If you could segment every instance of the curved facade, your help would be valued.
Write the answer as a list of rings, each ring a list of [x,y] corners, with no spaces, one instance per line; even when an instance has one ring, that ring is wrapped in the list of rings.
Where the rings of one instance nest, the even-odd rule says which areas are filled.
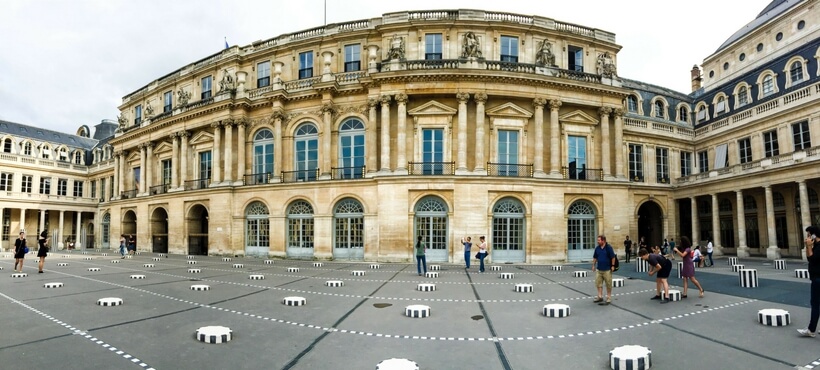
[[[422,236],[430,248],[430,261],[457,261],[462,258],[460,237],[487,235],[494,262],[589,261],[596,235],[604,233],[617,248],[626,235],[659,245],[665,237],[694,234],[696,240],[712,238],[728,252],[799,254],[799,250],[768,245],[771,224],[779,231],[779,218],[768,224],[765,195],[773,188],[789,203],[804,188],[807,204],[817,205],[817,171],[810,171],[816,159],[810,144],[788,153],[790,165],[768,164],[758,143],[746,163],[719,147],[770,127],[788,128],[804,119],[808,140],[818,142],[815,96],[819,93],[817,60],[806,57],[819,49],[815,26],[791,37],[805,42],[778,50],[782,58],[759,58],[751,66],[733,67],[736,78],[708,79],[690,95],[619,77],[617,70],[618,45],[612,33],[540,17],[474,10],[393,12],[377,18],[325,26],[228,49],[169,73],[123,98],[117,132],[90,151],[86,179],[101,191],[94,218],[97,246],[112,246],[99,235],[136,234],[140,249],[158,252],[394,261],[410,260],[415,236]],[[755,246],[721,238],[725,224],[748,223],[731,213],[744,195],[756,200],[755,219],[764,220]],[[796,107],[783,103],[765,114],[757,113],[773,98],[748,100],[745,114],[736,101],[741,83],[753,95],[765,85],[765,70],[777,75],[776,99],[788,99],[797,87],[809,90]],[[808,6],[802,1],[762,24],[760,34],[785,25]],[[733,54],[740,44],[758,40],[753,31],[718,52]],[[791,231],[808,221],[791,212],[782,223]],[[713,119],[749,114],[747,122],[723,125]],[[796,62],[803,68],[802,79],[782,77]],[[705,71],[725,58],[718,53],[704,62]],[[817,10],[808,9],[806,24],[818,24]],[[728,166],[703,166],[728,158]],[[725,114],[712,113],[722,100]],[[694,70],[693,86],[704,79]],[[707,120],[698,114],[708,108]]]

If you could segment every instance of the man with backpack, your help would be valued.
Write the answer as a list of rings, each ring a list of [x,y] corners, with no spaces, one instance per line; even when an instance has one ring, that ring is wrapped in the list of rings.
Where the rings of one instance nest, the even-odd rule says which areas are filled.
[[[596,298],[592,301],[600,304],[598,305],[609,305],[611,302],[612,280],[612,273],[616,268],[616,255],[612,247],[606,242],[606,236],[602,234],[597,237],[597,241],[598,247],[595,248],[593,256],[592,270],[596,273],[596,277],[595,282],[598,294]],[[605,302],[602,296],[602,284],[606,284],[607,295]]]

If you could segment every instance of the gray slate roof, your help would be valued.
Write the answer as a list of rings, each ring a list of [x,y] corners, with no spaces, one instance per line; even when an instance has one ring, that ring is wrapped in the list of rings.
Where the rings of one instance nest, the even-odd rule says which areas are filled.
[[[731,36],[716,50],[714,54],[719,52],[743,37],[794,6],[808,0],[773,0],[768,6],[761,11],[755,19],[746,25]]]
[[[42,142],[46,142],[59,145],[62,144],[72,148],[81,148],[87,150],[94,148],[97,144],[98,140],[50,130],[33,126],[25,125],[8,121],[0,120],[0,135],[5,134],[15,137],[23,137]]]

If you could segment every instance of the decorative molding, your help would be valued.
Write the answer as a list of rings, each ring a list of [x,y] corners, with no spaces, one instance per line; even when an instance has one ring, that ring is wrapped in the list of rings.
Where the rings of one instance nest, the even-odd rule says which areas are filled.
[[[452,117],[458,113],[458,110],[438,102],[434,100],[432,100],[420,106],[410,110],[409,109],[407,113],[412,116],[426,116],[433,115],[448,116]]]
[[[492,117],[517,118],[528,119],[533,116],[533,113],[513,103],[509,102],[502,105],[490,109],[485,112],[486,115]]]
[[[559,117],[559,121],[563,123],[568,123],[588,125],[596,125],[600,122],[595,118],[580,110],[576,110],[565,114]]]

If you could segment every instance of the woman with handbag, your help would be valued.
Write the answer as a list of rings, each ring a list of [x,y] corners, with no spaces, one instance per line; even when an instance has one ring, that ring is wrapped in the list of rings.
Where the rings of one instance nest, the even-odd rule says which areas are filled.
[[[48,251],[49,251],[47,235],[47,230],[42,231],[38,240],[38,246],[39,246],[38,250],[37,257],[39,257],[38,269],[38,273],[43,273],[44,261],[47,256]]]
[[[28,252],[26,244],[25,234],[24,230],[19,233],[19,238],[15,242],[15,254],[14,252],[15,263],[14,268],[15,272],[22,272],[23,265],[25,254]],[[19,271],[17,267],[19,263]]]
[[[488,254],[487,248],[487,244],[485,240],[485,236],[482,236],[478,239],[480,240],[479,245],[479,250],[477,256],[477,257],[480,261],[479,272],[482,273],[485,271],[484,260]]]

